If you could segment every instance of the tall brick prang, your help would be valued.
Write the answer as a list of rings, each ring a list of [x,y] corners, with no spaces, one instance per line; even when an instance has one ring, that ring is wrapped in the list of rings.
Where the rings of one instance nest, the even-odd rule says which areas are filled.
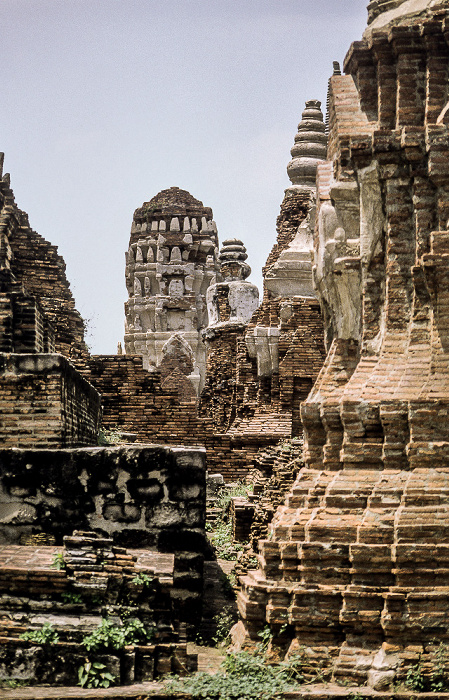
[[[436,1],[372,1],[369,7],[369,25],[362,40],[353,44],[345,60],[345,75],[334,75],[330,80],[328,161],[318,165],[316,225],[314,235],[314,283],[324,316],[327,359],[312,390],[300,410],[305,433],[305,467],[301,471],[286,500],[273,519],[269,539],[260,542],[260,571],[245,578],[239,606],[251,637],[267,622],[276,635],[287,622],[291,652],[305,644],[311,665],[321,658],[337,678],[351,678],[379,690],[405,677],[410,665],[427,661],[438,643],[447,641],[449,582],[447,559],[449,526],[448,469],[449,359],[447,300],[449,296],[449,230],[449,134],[448,125],[449,77],[448,4]]]
[[[132,225],[129,247],[126,257],[126,281],[129,297],[125,305],[125,349],[127,354],[142,355],[145,369],[161,368],[164,388],[181,387],[181,397],[185,400],[189,394],[193,401],[204,384],[205,366],[205,348],[199,331],[207,326],[207,312],[205,299],[207,288],[217,280],[218,262],[218,241],[216,225],[212,218],[212,210],[184,190],[173,187],[159,193],[135,212]]]

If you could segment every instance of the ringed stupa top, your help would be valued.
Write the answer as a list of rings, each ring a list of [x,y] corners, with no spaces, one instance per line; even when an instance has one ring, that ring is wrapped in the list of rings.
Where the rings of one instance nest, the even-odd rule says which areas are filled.
[[[325,126],[321,109],[321,102],[317,100],[309,100],[303,113],[301,122],[299,123],[294,145],[291,151],[292,158],[287,167],[287,173],[292,185],[285,191],[299,191],[307,193],[315,190],[317,166],[320,161],[325,160],[327,151],[327,136],[325,132]]]
[[[248,257],[245,247],[240,239],[229,239],[224,241],[219,254],[219,260],[221,267],[221,271],[222,277],[226,280],[240,279],[245,280],[251,273],[251,267],[245,262]]]

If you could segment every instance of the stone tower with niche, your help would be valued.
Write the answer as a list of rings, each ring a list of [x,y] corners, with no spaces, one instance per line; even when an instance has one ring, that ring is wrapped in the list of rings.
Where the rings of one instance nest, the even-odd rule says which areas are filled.
[[[162,191],[135,211],[126,261],[126,282],[129,298],[125,305],[125,353],[142,355],[144,367],[149,370],[159,367],[162,374],[162,383],[168,386],[183,381],[186,390],[182,393],[186,400],[194,400],[203,386],[206,362],[205,349],[200,333],[208,324],[207,310],[205,298],[208,287],[217,281],[218,263],[218,242],[217,229],[211,209],[182,189],[172,187]]]

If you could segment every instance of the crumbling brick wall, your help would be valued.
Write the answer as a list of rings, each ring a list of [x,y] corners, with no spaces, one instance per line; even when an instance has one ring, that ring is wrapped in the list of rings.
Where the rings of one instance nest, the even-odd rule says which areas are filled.
[[[261,448],[301,433],[300,404],[307,396],[322,366],[325,356],[322,321],[319,302],[312,296],[296,296],[290,292],[290,296],[279,296],[264,283],[264,296],[261,306],[255,311],[248,324],[224,322],[229,316],[227,299],[217,296],[220,322],[203,332],[208,348],[206,382],[200,401],[200,416],[212,423],[211,434],[207,438],[209,469],[222,473],[227,480],[243,479],[251,469],[254,457]],[[310,189],[298,191],[293,189],[286,192],[277,221],[277,238],[263,270],[266,277],[297,235],[300,225],[305,223],[315,201]],[[309,275],[311,289],[311,269]]]
[[[209,418],[214,432],[226,432],[235,418],[237,385],[238,379],[236,375],[239,342],[244,338],[245,325],[241,323],[228,324],[224,326],[212,327],[202,333],[208,349],[207,353],[206,382],[202,392],[199,407],[199,415]]]
[[[97,392],[73,367],[62,355],[36,354],[0,354],[0,444],[4,447],[49,447],[53,446],[70,447],[96,444],[100,412],[100,400]]]
[[[27,216],[16,206],[8,175],[4,175],[0,181],[0,443],[4,446],[78,446],[96,444],[100,413],[100,403],[98,393],[75,369],[67,360],[69,356],[87,358],[87,352],[83,338],[83,322],[74,307],[74,302],[65,274],[65,265],[56,248],[30,229]],[[4,159],[0,155],[0,171]]]
[[[255,360],[249,357],[244,335],[246,327],[212,328],[207,331],[212,340],[208,354],[207,382],[201,398],[200,416],[213,421],[212,435],[208,435],[206,442],[208,449],[208,462],[210,470],[222,473],[226,480],[243,479],[253,466],[253,458],[261,448],[300,433],[302,429],[300,417],[300,404],[307,396],[322,366],[325,354],[319,305],[316,300],[296,297],[287,300],[277,299],[264,302],[265,311],[272,319],[276,319],[281,330],[279,338],[279,370],[268,378],[258,378]],[[280,308],[285,316],[281,321]]]
[[[5,175],[0,181],[0,234],[3,239],[4,248],[0,257],[3,282],[7,272],[7,288],[1,291],[9,291],[9,286],[12,280],[22,286],[28,295],[36,298],[50,324],[54,327],[56,336],[56,351],[68,357],[83,357],[88,353],[84,341],[84,323],[76,308],[65,272],[66,266],[62,257],[58,254],[56,246],[52,245],[30,227],[27,214],[18,208],[10,184],[9,176]],[[1,154],[0,171],[3,165],[3,154]]]
[[[103,427],[123,432],[134,433],[138,442],[156,442],[164,444],[204,445],[204,427],[197,417],[196,404],[189,401],[185,403],[180,402],[178,391],[161,388],[161,374],[158,370],[149,372],[143,368],[142,357],[137,355],[101,355],[91,357],[88,363],[88,368],[84,373],[101,395],[103,410]]]
[[[75,308],[75,304],[65,272],[66,266],[64,261],[57,251],[57,247],[51,244],[30,228],[26,214],[20,212],[20,224],[11,240],[11,247],[14,257],[12,265],[12,270],[17,280],[23,283],[27,293],[37,298],[48,320],[55,329],[55,350],[65,356],[74,360],[87,356],[87,350],[84,340],[84,323],[81,316]]]
[[[174,583],[172,599],[182,619],[196,622],[199,616],[202,591],[202,570],[205,547],[205,450],[200,449],[153,446],[89,448],[73,450],[29,450],[5,449],[0,451],[0,543],[18,544],[25,535],[43,532],[54,536],[58,545],[76,529],[91,530],[113,538],[115,544],[136,549],[141,548],[174,554]]]
[[[0,352],[10,353],[49,352],[55,352],[55,336],[54,329],[35,297],[24,293],[23,286],[19,283],[11,281],[8,292],[0,292]]]

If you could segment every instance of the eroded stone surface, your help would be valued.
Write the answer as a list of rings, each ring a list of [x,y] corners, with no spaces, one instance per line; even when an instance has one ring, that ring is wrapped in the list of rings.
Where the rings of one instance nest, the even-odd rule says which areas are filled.
[[[174,554],[174,584],[172,590],[173,603],[179,618],[194,621],[201,605],[202,583],[202,565],[205,548],[205,449],[173,448],[158,446],[141,446],[114,448],[88,448],[77,450],[0,450],[0,544],[18,544],[38,533],[45,533],[59,543],[76,528],[99,533],[106,538],[113,538],[115,546],[141,548]],[[27,513],[26,517],[10,517],[12,512]]]

